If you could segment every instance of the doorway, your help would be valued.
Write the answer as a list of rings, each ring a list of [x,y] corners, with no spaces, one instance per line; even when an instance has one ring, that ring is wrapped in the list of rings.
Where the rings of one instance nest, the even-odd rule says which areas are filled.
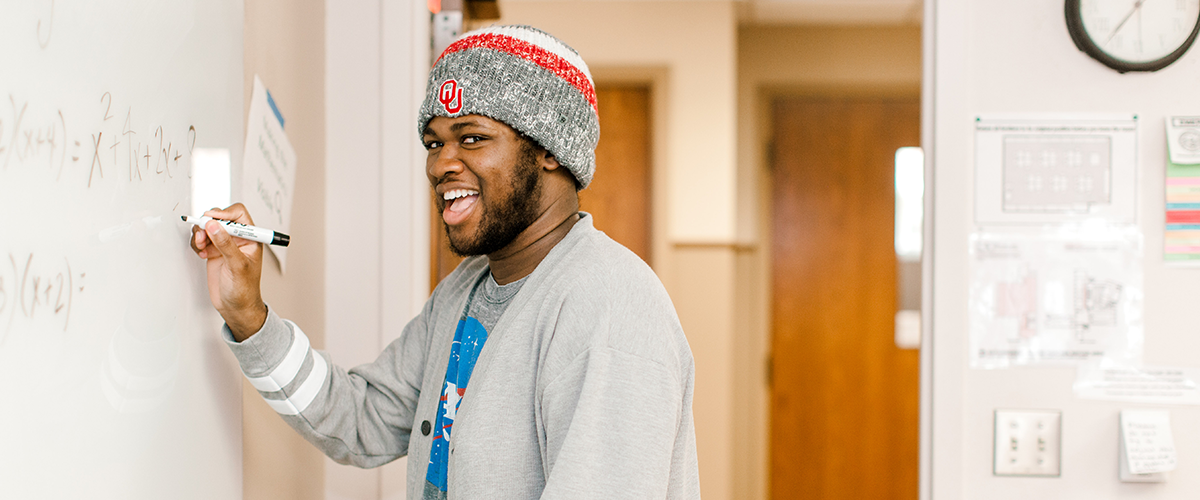
[[[916,499],[919,493],[919,351],[900,349],[894,344],[894,320],[897,309],[897,260],[894,248],[894,160],[897,148],[920,145],[920,103],[915,97],[834,96],[779,97],[772,103],[771,198],[771,308],[772,328],[770,460],[771,498],[872,499]]]

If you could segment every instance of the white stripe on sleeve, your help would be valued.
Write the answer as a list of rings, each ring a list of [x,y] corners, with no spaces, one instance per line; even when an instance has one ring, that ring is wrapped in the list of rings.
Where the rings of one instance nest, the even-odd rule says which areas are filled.
[[[316,398],[321,386],[325,384],[325,375],[329,373],[329,366],[319,354],[312,353],[312,371],[308,372],[308,377],[292,395],[286,399],[273,399],[263,398],[268,406],[280,415],[300,415],[301,411],[308,409],[308,405],[312,404],[312,400]]]
[[[307,357],[310,347],[309,339],[293,322],[285,320],[294,333],[292,345],[279,365],[264,377],[246,377],[257,390],[265,392],[273,392],[281,390],[293,381]]]
[[[313,352],[312,354],[314,362],[311,370],[307,378],[289,398],[297,413],[303,412],[312,402],[316,397],[322,387],[328,371],[327,363],[319,353]]]
[[[280,400],[268,399],[264,398],[264,401],[274,410],[278,413],[284,415],[296,415],[299,413],[288,399]]]
[[[300,385],[295,392],[286,399],[280,400],[264,398],[267,404],[278,413],[285,415],[297,415],[304,411],[312,402],[318,394],[328,373],[328,364],[317,352],[312,352],[313,360],[313,365],[306,379]]]

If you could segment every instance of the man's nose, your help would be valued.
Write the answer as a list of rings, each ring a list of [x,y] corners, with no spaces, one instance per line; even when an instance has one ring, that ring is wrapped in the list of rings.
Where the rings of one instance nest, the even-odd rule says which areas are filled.
[[[461,172],[464,168],[464,164],[459,157],[459,149],[451,145],[447,145],[442,147],[432,159],[427,169],[427,174],[434,183],[449,174]]]

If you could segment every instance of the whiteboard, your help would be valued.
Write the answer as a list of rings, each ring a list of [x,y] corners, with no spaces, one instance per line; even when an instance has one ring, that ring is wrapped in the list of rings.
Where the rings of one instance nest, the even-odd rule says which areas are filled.
[[[241,498],[241,374],[219,335],[220,319],[208,302],[203,263],[192,254],[186,242],[190,231],[177,216],[191,211],[190,152],[197,148],[227,148],[235,160],[241,157],[243,98],[242,42],[243,8],[241,0],[88,1],[23,0],[0,2],[0,240],[0,499],[222,499]]]

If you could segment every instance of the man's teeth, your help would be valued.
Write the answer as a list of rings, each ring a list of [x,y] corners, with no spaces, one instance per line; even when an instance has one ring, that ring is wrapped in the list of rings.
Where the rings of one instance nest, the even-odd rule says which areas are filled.
[[[457,189],[455,190],[451,190],[444,193],[443,197],[445,201],[449,201],[457,198],[479,194],[478,191],[469,190],[465,189]]]

